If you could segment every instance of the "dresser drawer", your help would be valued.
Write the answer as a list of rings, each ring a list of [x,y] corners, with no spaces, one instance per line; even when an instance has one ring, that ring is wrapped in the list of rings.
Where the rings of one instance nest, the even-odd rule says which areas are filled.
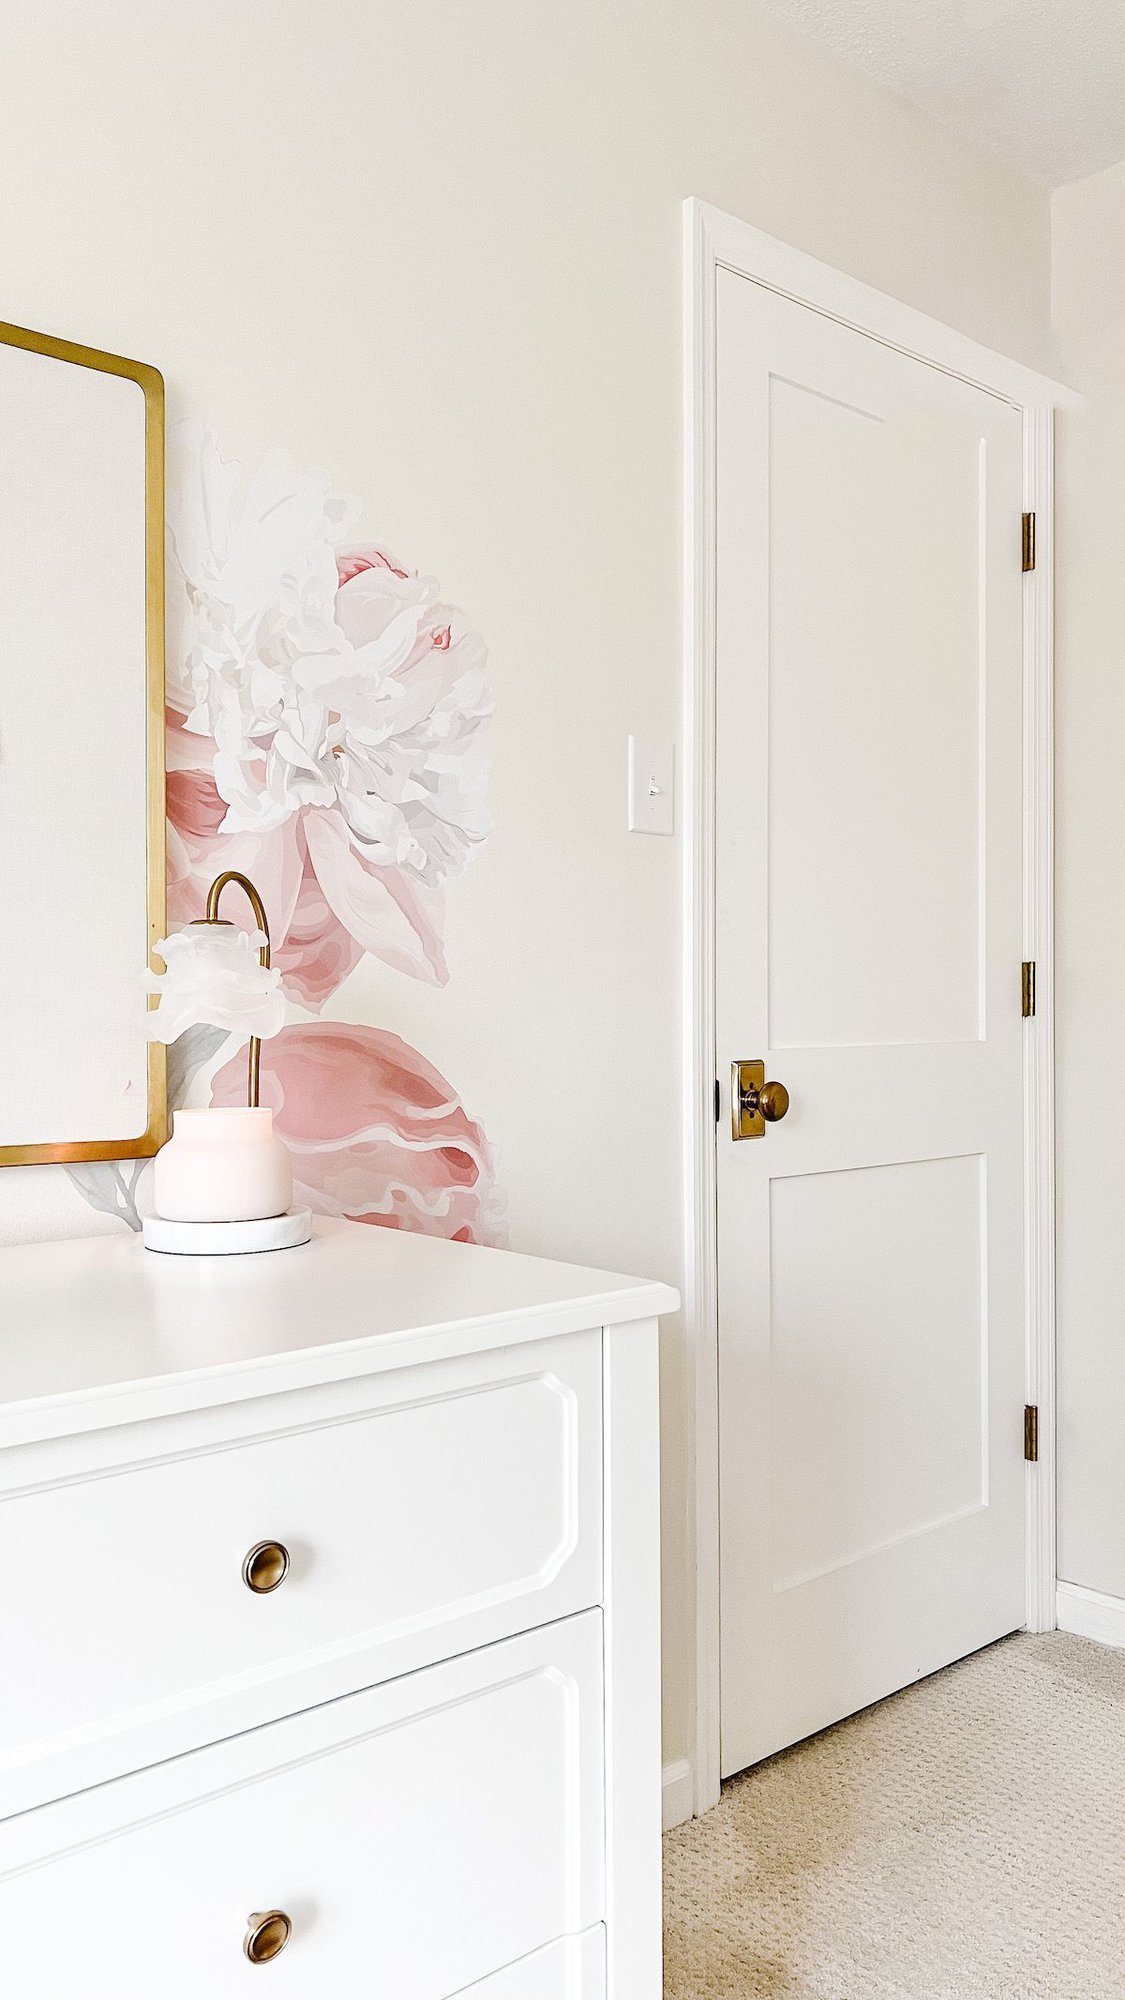
[[[13,1642],[0,1649],[0,1816],[44,1800],[598,1603],[601,1595],[601,1336],[594,1331],[345,1384],[173,1422],[122,1428],[96,1444],[105,1462],[65,1481],[33,1483],[0,1499],[0,1601]],[[289,1569],[275,1589],[259,1593],[244,1580],[246,1555],[263,1541],[285,1549]],[[269,1584],[283,1560],[265,1555],[250,1579]]]
[[[598,1986],[575,1984],[575,1953],[548,1955],[543,1984],[522,1982],[518,1962],[558,1938],[601,1924],[604,1869],[601,1617],[595,1611],[310,1711],[19,1817],[0,1825],[0,1924],[5,1994],[19,2000],[228,2000],[265,1993],[295,2000],[366,1994],[392,2000],[443,2000],[481,1985],[485,2000],[586,2000]],[[267,1965],[251,1964],[244,1949],[251,1919],[275,1910],[291,1927],[287,1943]]]

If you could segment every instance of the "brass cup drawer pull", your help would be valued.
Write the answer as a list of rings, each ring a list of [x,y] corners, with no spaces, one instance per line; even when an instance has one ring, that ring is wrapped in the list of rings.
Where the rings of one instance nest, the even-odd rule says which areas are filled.
[[[242,1565],[242,1577],[248,1588],[256,1594],[267,1594],[277,1589],[284,1580],[290,1568],[290,1555],[285,1546],[277,1541],[267,1540],[254,1545],[247,1554]]]
[[[289,1940],[292,1930],[291,1918],[281,1910],[253,1913],[248,1920],[248,1928],[244,1941],[244,1953],[252,1964],[266,1964],[279,1955]]]

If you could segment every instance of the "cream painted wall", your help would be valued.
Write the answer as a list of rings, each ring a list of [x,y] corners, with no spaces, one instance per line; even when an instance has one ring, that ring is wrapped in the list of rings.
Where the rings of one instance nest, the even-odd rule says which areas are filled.
[[[363,967],[366,1016],[398,1029],[449,1074],[498,1147],[515,1246],[678,1279],[680,1266],[678,843],[625,832],[625,734],[676,735],[680,700],[680,208],[694,193],[1034,365],[1048,360],[1049,207],[1045,194],[769,23],[748,0],[576,0],[564,10],[529,1],[199,0],[179,9],[42,0],[7,20],[0,141],[2,316],[152,360],[166,372],[171,412],[212,416],[225,446],[250,460],[279,443],[368,501],[362,525],[438,576],[489,636],[499,709],[492,733],[495,838],[450,897],[450,986],[439,993]],[[692,1697],[683,1330],[669,1328],[664,1359],[667,1754],[689,1751]],[[99,1227],[58,1175],[23,1169],[0,1183],[0,1239]]]
[[[1121,885],[1125,875],[1125,670],[1121,532],[1125,511],[1125,168],[1125,163],[1057,192],[1054,198],[1054,309],[1061,373],[1087,398],[1083,411],[1059,419],[1057,535],[1057,911],[1059,1506],[1059,1574],[1066,1581],[1125,1598],[1125,1474],[1121,1414],[1125,1404],[1125,1217],[1125,1041],[1118,1029],[1125,1009],[1125,925],[1121,917]]]

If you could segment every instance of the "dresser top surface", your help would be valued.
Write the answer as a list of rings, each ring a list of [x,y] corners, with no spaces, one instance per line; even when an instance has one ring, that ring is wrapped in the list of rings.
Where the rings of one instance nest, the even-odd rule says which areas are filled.
[[[652,1318],[676,1308],[679,1296],[663,1284],[473,1245],[317,1218],[312,1241],[296,1249],[239,1257],[183,1257],[147,1252],[136,1237],[93,1238],[0,1250],[0,1446],[319,1381],[346,1377],[598,1326]]]

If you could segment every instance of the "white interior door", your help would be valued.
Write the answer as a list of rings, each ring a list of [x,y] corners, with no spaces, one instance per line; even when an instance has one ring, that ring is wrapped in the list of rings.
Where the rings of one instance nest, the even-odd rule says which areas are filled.
[[[1024,1622],[1021,708],[1021,415],[1003,400],[721,268],[717,275],[717,1044],[722,1063],[758,1058],[791,1095],[787,1116],[736,1144],[725,1101],[718,1143],[722,1773],[739,1770]]]

